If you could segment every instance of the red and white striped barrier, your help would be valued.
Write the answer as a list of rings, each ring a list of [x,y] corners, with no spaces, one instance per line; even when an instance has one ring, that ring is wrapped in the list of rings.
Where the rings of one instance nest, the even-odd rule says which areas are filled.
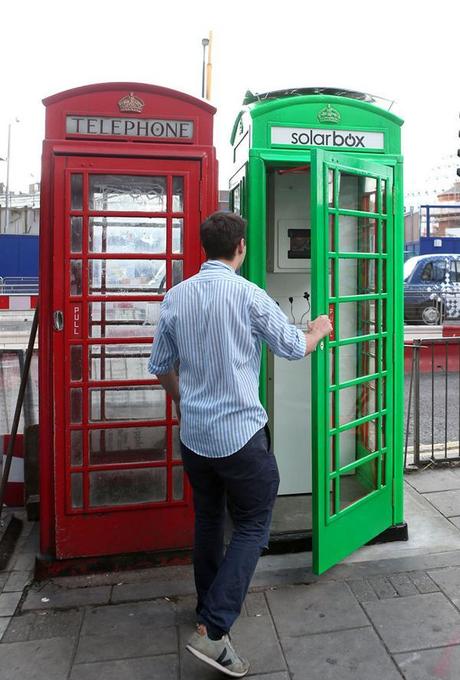
[[[25,311],[35,309],[37,305],[38,299],[38,295],[0,295],[0,310],[19,311]]]
[[[18,434],[16,437],[13,453],[8,481],[5,492],[4,503],[10,507],[19,507],[24,505],[24,436]],[[2,453],[2,475],[5,466],[8,443],[10,439],[10,435],[0,435],[0,449]]]

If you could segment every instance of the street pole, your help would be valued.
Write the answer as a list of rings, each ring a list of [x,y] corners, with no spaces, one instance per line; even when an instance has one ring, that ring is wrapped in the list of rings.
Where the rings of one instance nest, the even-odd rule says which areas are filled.
[[[208,102],[211,98],[212,73],[212,59],[211,55],[212,47],[212,31],[209,32],[208,47],[208,57],[206,73],[206,91],[205,95]]]
[[[207,47],[209,43],[209,39],[205,38],[203,39],[202,40],[203,54],[202,61],[202,90],[201,95],[203,99],[205,96],[205,87],[206,65],[206,47]]]

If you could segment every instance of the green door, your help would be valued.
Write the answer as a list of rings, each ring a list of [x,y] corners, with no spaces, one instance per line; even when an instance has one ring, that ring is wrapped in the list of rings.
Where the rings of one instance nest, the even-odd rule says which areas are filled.
[[[313,500],[313,567],[316,574],[323,572],[392,525],[393,415],[392,411],[393,321],[393,214],[393,169],[377,162],[353,158],[350,154],[315,150],[312,154],[312,291],[316,290],[313,315],[329,313],[333,318],[334,334],[323,342],[313,356],[312,388],[318,396],[312,403]]]

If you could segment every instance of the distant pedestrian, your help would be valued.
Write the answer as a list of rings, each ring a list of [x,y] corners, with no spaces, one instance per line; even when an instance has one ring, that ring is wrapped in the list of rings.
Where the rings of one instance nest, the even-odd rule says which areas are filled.
[[[319,341],[332,331],[328,316],[321,316],[312,322],[307,334],[295,328],[266,292],[237,274],[246,254],[246,222],[236,214],[219,212],[210,216],[201,226],[201,239],[207,258],[199,273],[174,287],[165,295],[149,364],[149,368],[175,402],[179,418],[182,459],[193,490],[195,513],[194,569],[197,594],[197,629],[188,642],[187,649],[198,658],[232,677],[242,677],[249,671],[249,663],[236,652],[229,638],[229,631],[239,614],[261,552],[268,543],[272,510],[279,484],[278,468],[270,444],[266,413],[259,400],[259,376],[262,341],[266,343],[273,353],[289,360],[300,359],[315,350]],[[232,518],[234,529],[228,548],[224,551],[224,521],[226,503]],[[173,368],[179,361],[179,376]]]

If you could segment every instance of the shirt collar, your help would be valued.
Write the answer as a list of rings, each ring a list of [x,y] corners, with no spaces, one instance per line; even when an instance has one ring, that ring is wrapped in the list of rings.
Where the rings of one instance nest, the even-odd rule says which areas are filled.
[[[201,269],[203,271],[208,271],[212,270],[221,269],[226,270],[234,274],[235,270],[229,265],[225,263],[220,260],[208,260],[202,264]]]

